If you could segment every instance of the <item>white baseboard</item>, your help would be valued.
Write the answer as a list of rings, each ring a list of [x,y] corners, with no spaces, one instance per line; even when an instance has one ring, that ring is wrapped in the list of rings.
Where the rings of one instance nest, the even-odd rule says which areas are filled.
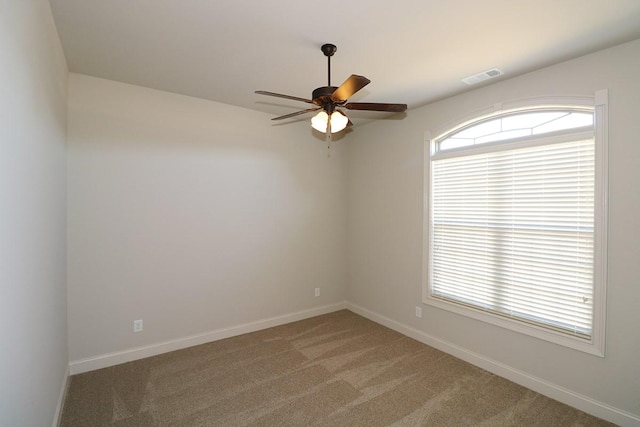
[[[70,370],[68,365],[64,374],[64,375],[58,397],[56,408],[54,415],[52,426],[57,427],[60,425],[62,413],[69,385]]]
[[[121,351],[69,362],[69,370],[71,375],[77,374],[107,367],[190,347],[268,328],[281,325],[308,318],[337,311],[346,308],[346,301],[334,304],[310,309],[252,322],[168,341]]]
[[[347,303],[346,308],[360,315],[414,339],[509,380],[546,396],[590,414],[624,427],[640,427],[640,417],[633,414],[588,397],[511,367],[428,334],[351,303]]]

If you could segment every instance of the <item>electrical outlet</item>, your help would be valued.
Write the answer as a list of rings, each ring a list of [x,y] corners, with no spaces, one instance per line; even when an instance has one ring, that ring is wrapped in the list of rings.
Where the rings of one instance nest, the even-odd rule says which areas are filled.
[[[315,297],[319,297],[320,295],[320,288],[318,287],[316,288],[315,289]]]
[[[419,318],[423,317],[422,316],[422,308],[417,306],[415,308],[415,316]]]
[[[133,328],[133,332],[137,333],[138,332],[142,332],[143,330],[143,320],[141,319],[139,320],[134,320]]]

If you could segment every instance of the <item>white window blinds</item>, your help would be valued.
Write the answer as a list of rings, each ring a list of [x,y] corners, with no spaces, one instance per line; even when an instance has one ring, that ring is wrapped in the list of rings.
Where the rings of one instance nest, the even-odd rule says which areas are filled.
[[[575,336],[589,340],[592,333],[594,275],[594,173],[595,166],[593,133],[583,133],[572,136],[549,137],[516,143],[497,144],[478,150],[473,148],[435,154],[431,161],[431,229],[430,296]]]

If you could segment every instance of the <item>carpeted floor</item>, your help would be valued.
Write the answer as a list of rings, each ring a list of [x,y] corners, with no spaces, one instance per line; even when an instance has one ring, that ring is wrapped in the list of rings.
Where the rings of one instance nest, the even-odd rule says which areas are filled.
[[[412,426],[604,426],[610,424],[515,384],[345,310],[293,323],[79,375],[72,376],[62,416],[62,426]]]

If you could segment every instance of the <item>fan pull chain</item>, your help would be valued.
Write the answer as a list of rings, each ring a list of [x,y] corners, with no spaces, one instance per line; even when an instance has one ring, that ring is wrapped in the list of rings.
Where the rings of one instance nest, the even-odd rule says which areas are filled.
[[[332,135],[330,131],[330,127],[328,125],[326,134],[327,136],[327,157],[330,158],[331,156],[331,147]]]

